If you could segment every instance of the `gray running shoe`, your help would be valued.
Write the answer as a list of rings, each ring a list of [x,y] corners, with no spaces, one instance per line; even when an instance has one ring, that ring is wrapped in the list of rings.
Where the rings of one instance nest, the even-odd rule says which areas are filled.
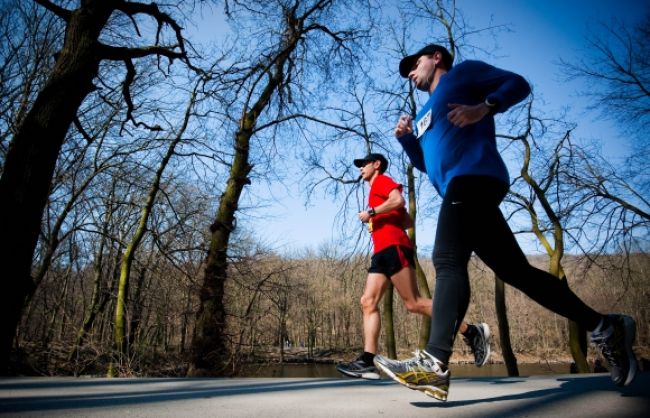
[[[490,330],[488,324],[484,323],[478,324],[470,324],[467,326],[471,329],[465,334],[469,334],[469,336],[462,335],[465,342],[470,348],[474,356],[476,366],[480,367],[487,363],[491,354],[490,345]]]
[[[372,380],[380,379],[379,371],[377,369],[374,365],[368,365],[360,358],[359,358],[351,362],[344,362],[337,364],[336,369],[341,373],[349,377],[360,378]]]
[[[635,337],[635,332],[636,324],[632,317],[625,315],[608,315],[607,318],[611,325],[606,329],[591,333],[591,341],[597,346],[609,365],[610,373],[612,379],[617,386],[625,386],[632,382],[635,376],[637,369],[637,363],[632,347]]]
[[[388,359],[380,355],[375,356],[374,361],[375,365],[394,380],[411,389],[424,392],[426,395],[442,401],[446,401],[448,396],[449,386],[450,372],[444,364],[428,353],[423,350],[416,350],[414,358],[401,361]]]

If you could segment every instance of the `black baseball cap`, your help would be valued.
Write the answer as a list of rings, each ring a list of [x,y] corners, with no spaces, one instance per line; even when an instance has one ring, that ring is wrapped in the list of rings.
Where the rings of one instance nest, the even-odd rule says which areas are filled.
[[[355,159],[354,161],[354,165],[360,168],[364,166],[368,163],[376,161],[380,161],[380,170],[383,174],[385,172],[388,166],[388,162],[386,158],[382,154],[376,153],[371,153],[363,158]]]
[[[415,54],[407,56],[400,61],[399,68],[400,75],[406,79],[413,66],[419,57],[423,55],[432,55],[436,52],[440,52],[442,55],[443,63],[448,71],[453,66],[453,58],[450,53],[445,47],[435,44],[429,44],[421,49]]]

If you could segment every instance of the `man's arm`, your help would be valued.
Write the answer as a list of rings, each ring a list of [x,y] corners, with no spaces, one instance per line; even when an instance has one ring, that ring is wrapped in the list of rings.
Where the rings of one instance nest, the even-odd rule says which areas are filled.
[[[401,208],[405,206],[405,201],[399,188],[395,188],[390,191],[387,199],[381,204],[374,208],[377,214],[390,212],[390,211]]]
[[[401,208],[405,206],[405,201],[399,188],[395,188],[390,191],[387,199],[379,205],[373,208],[375,215],[389,212],[393,210]],[[371,214],[367,211],[363,211],[359,213],[359,219],[363,222],[367,222],[371,218]]]
[[[492,114],[505,112],[513,106],[525,99],[529,95],[531,91],[530,85],[521,75],[489,65],[485,63],[479,63],[483,68],[479,69],[483,76],[478,82],[482,84],[485,95],[483,105],[489,108]]]
[[[413,133],[412,124],[412,118],[406,114],[400,117],[394,132],[396,137],[402,146],[414,167],[421,171],[426,173],[426,169],[425,167],[423,153],[418,140]]]
[[[469,72],[476,75],[473,79],[473,88],[482,93],[481,102],[473,105],[453,103],[448,104],[450,111],[447,116],[452,124],[461,128],[479,121],[486,116],[507,111],[511,107],[525,99],[530,93],[530,87],[527,81],[521,76],[512,72],[500,69],[480,61],[471,61],[466,64]]]

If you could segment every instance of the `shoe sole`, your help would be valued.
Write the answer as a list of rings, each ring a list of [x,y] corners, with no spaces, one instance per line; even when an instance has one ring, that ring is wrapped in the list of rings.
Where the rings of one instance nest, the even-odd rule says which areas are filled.
[[[633,318],[629,316],[623,316],[623,322],[625,333],[625,347],[629,361],[629,367],[628,374],[626,380],[620,386],[627,386],[634,380],[637,369],[637,363],[635,355],[632,348],[635,337],[636,330],[636,326],[635,322]]]
[[[483,331],[485,341],[487,346],[486,353],[484,360],[480,364],[476,362],[476,367],[481,367],[487,363],[491,354],[490,343],[490,339],[491,335],[489,326],[485,323],[481,323],[481,328],[483,328],[484,333]]]
[[[382,364],[375,361],[375,366],[382,371],[392,379],[406,387],[412,390],[415,390],[423,392],[428,396],[436,399],[442,401],[447,401],[448,392],[434,386],[416,385],[411,384],[407,382],[402,378],[396,375],[389,369]]]
[[[360,378],[368,380],[376,380],[380,379],[380,377],[379,373],[373,372],[357,373],[355,372],[345,371],[338,368],[336,370],[340,373],[348,377],[356,378]]]
[[[361,376],[362,379],[371,380],[379,380],[380,378],[380,374],[378,373],[373,372],[369,372],[367,373],[363,373]]]
[[[444,390],[434,386],[422,386],[406,385],[411,389],[417,390],[422,392],[426,395],[433,398],[444,402],[447,401],[448,393],[448,389]]]

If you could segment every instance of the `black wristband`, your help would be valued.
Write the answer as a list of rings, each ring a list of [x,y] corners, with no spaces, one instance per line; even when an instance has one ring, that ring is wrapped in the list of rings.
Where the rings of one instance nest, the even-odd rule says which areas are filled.
[[[370,217],[372,217],[376,215],[375,209],[373,207],[369,207],[371,208],[367,211]]]

